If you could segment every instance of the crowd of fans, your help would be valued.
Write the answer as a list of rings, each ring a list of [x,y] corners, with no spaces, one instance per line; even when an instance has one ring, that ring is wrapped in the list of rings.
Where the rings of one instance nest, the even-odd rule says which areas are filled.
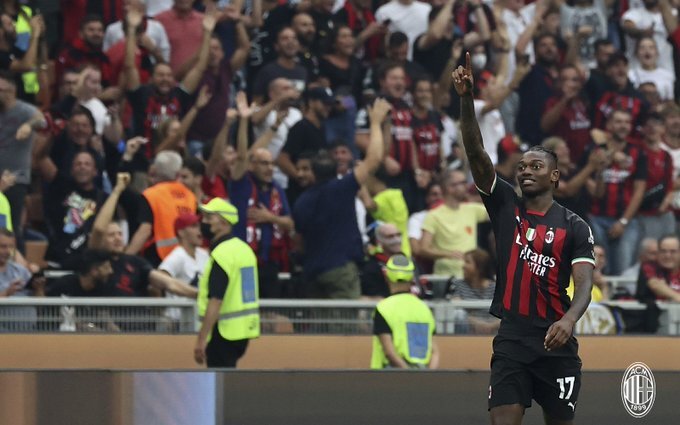
[[[228,198],[240,213],[233,235],[246,241],[258,255],[261,297],[383,297],[390,294],[382,272],[388,257],[399,252],[416,259],[420,274],[432,273],[453,278],[445,288],[420,287],[421,293],[454,298],[488,298],[493,292],[493,240],[487,215],[471,182],[457,128],[459,103],[449,77],[470,51],[475,80],[475,109],[485,144],[500,177],[514,184],[516,163],[526,148],[540,143],[556,152],[561,175],[556,199],[586,219],[605,258],[600,276],[636,273],[655,283],[647,287],[660,298],[671,298],[667,289],[680,290],[676,282],[680,261],[660,263],[647,252],[649,244],[675,231],[680,212],[680,113],[675,57],[680,51],[676,0],[538,0],[527,4],[522,0],[344,0],[82,0],[40,1],[0,0],[0,227],[0,294],[142,296],[171,292],[191,296],[208,254],[196,206],[215,197]],[[71,282],[46,283],[25,247],[33,241],[46,241],[48,267],[78,271]],[[392,108],[385,123],[372,123],[370,105],[379,96],[388,99]],[[359,176],[352,171],[361,160],[377,162]],[[370,129],[377,124],[383,129],[383,141],[371,140]],[[479,317],[471,326],[490,331],[495,325]]]

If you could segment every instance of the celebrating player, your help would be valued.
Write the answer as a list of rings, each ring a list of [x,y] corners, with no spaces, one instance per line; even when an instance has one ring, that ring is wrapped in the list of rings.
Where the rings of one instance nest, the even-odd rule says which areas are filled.
[[[517,178],[523,196],[518,197],[511,185],[497,177],[488,154],[484,151],[482,138],[475,116],[472,93],[474,84],[469,53],[466,54],[466,67],[459,66],[452,74],[453,84],[461,99],[460,129],[474,180],[489,214],[496,239],[498,258],[497,283],[490,313],[502,319],[500,328],[494,340],[489,393],[489,408],[492,425],[521,424],[525,409],[531,406],[532,398],[543,407],[546,425],[572,425],[581,381],[581,366],[577,342],[573,335],[574,324],[585,311],[590,301],[594,261],[592,232],[583,219],[554,201],[553,194],[560,177],[554,152],[536,146],[524,154],[517,167]],[[572,300],[567,296],[566,291],[572,274],[576,289]]]

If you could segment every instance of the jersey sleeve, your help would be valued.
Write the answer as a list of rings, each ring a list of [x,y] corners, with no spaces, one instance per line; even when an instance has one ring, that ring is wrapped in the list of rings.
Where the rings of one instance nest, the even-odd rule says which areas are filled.
[[[487,211],[490,217],[493,218],[493,215],[499,212],[503,206],[516,203],[517,196],[512,186],[501,178],[496,174],[489,193],[484,192],[478,186],[477,189],[480,194]]]
[[[579,263],[588,263],[595,266],[594,251],[594,237],[591,229],[582,219],[578,218],[575,222],[574,227],[574,252],[571,264],[573,265]]]

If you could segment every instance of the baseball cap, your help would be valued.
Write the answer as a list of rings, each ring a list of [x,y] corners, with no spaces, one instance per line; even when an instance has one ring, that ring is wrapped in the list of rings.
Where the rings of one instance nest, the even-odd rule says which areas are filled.
[[[333,93],[329,88],[321,87],[317,86],[317,87],[308,88],[303,94],[303,98],[307,100],[319,100],[327,104],[334,104],[335,100]]]
[[[518,137],[509,134],[503,137],[498,144],[497,148],[498,164],[504,161],[514,153],[522,153],[526,152],[528,148],[527,148],[526,144],[522,143]]]
[[[221,198],[214,198],[206,204],[200,206],[199,209],[204,212],[217,214],[233,225],[237,224],[239,220],[238,215],[238,210],[234,205],[227,201]]]
[[[176,234],[178,231],[199,223],[201,219],[199,215],[192,213],[181,213],[176,219],[174,223],[174,228]]]
[[[411,282],[413,281],[415,266],[413,262],[409,258],[402,254],[395,254],[389,258],[386,264],[386,273],[387,277],[390,282]]]

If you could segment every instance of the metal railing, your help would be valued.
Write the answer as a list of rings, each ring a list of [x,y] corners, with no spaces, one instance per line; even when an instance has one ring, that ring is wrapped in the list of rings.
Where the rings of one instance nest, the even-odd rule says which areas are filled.
[[[26,333],[31,332],[132,332],[155,333],[194,333],[198,328],[196,301],[185,299],[155,298],[46,298],[14,297],[0,299],[0,332]],[[372,335],[372,317],[377,301],[348,300],[266,299],[261,301],[262,334],[333,334]],[[473,322],[486,321],[492,324],[494,319],[487,314],[490,301],[437,300],[427,302],[434,313],[438,335],[482,333],[494,333],[493,326],[478,328]],[[618,309],[629,312],[645,310],[647,306],[636,301],[611,301],[600,304],[592,304],[585,316],[576,327],[579,334],[614,334],[621,330],[612,309]],[[680,304],[659,302],[661,325],[657,334],[668,335],[680,335]]]

